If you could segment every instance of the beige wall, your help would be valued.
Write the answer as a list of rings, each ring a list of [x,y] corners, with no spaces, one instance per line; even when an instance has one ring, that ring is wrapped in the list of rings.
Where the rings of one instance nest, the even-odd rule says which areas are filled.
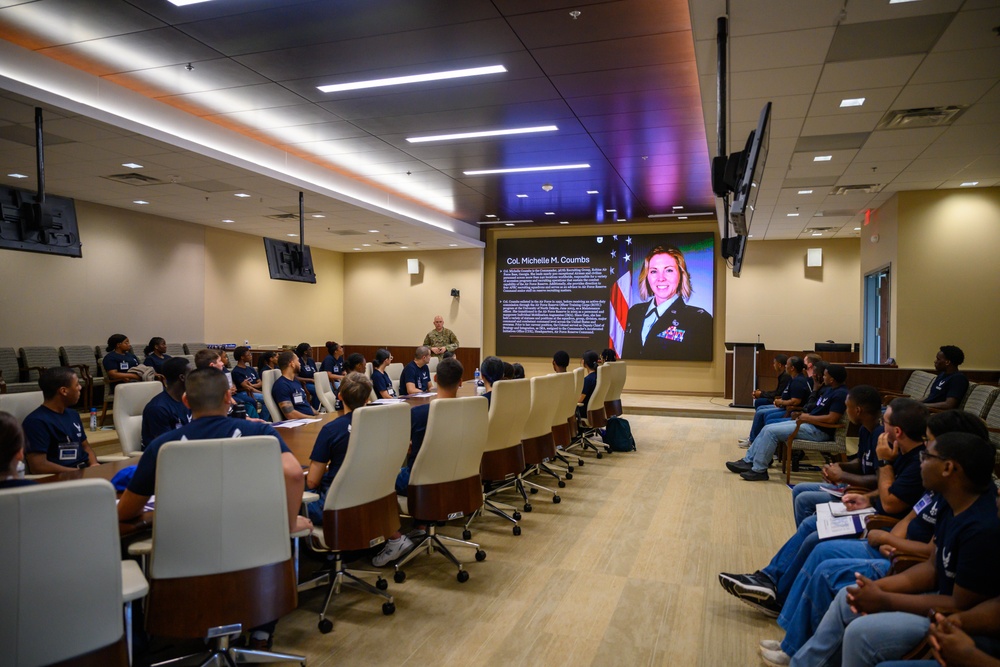
[[[346,255],[344,259],[344,340],[347,344],[364,345],[419,345],[431,329],[434,315],[441,314],[445,320],[445,326],[455,332],[461,345],[468,347],[480,347],[482,343],[483,295],[483,251],[475,248],[449,251],[359,253]],[[420,273],[412,276],[407,273],[407,258],[419,259]],[[460,290],[460,298],[450,296],[452,287]]]
[[[73,344],[104,344],[111,333],[128,334],[138,353],[152,335],[162,336],[171,342],[201,341],[205,326],[205,228],[164,218],[79,201],[75,204],[82,245],[82,259],[0,250],[0,346],[17,348],[23,346],[55,346]]]
[[[727,277],[726,300],[726,340],[737,342],[756,342],[758,337],[769,349],[811,349],[815,342],[830,340],[849,343],[861,342],[861,291],[859,243],[857,239],[749,241],[740,278]],[[806,268],[807,248],[821,248],[823,252],[823,267]]]
[[[206,265],[203,289],[206,303],[205,324],[206,342],[242,344],[247,339],[253,345],[294,345],[304,341],[320,347],[328,340],[344,341],[343,313],[344,257],[342,253],[313,248],[311,252],[317,282],[313,284],[270,279],[263,242],[259,237],[212,228],[205,228]]]
[[[1000,292],[1000,273],[997,256],[1000,245],[1000,188],[974,189],[899,193],[898,271],[892,278],[900,284],[895,308],[897,321],[896,358],[901,367],[929,367],[939,346],[946,344],[959,345],[967,355],[964,367],[971,369],[994,369],[1000,367],[1000,347],[997,343],[1000,320],[997,309],[997,296]]]
[[[727,316],[722,304],[726,303],[725,263],[720,258],[717,262],[714,316],[715,336],[715,348],[712,362],[672,362],[630,361],[627,385],[628,390],[679,392],[693,394],[723,394],[725,364],[723,340]],[[483,320],[484,354],[491,354],[495,352],[496,308],[496,242],[497,238],[527,237],[542,238],[580,235],[589,233],[581,229],[571,227],[564,229],[500,229],[490,230],[487,241],[484,288],[484,316]],[[690,232],[717,232],[717,225],[713,222],[698,223],[671,223],[642,225],[641,233]],[[551,355],[555,350],[539,351],[540,357],[511,360],[522,362],[528,376],[551,372]],[[636,226],[602,225],[600,229],[605,235],[637,232]],[[579,365],[579,359],[571,361],[573,366]]]

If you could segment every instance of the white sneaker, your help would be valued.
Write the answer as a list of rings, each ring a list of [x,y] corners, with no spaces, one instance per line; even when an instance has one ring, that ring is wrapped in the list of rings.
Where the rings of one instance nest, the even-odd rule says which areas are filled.
[[[387,541],[384,547],[372,560],[373,565],[377,567],[382,567],[386,565],[390,562],[398,559],[404,556],[414,548],[413,542],[407,536],[402,536],[397,539],[391,539]]]
[[[766,639],[759,642],[759,646],[760,650],[779,651],[781,650],[781,642],[777,640]]]
[[[751,443],[750,442],[749,438],[739,440],[738,445],[739,447],[744,449],[748,449]]]
[[[761,656],[764,663],[770,667],[785,667],[790,665],[790,656],[779,649],[777,651],[762,649],[761,652]]]

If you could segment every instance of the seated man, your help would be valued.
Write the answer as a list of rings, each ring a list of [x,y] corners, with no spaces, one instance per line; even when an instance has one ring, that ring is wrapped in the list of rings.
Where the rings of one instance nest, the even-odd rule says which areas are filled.
[[[762,481],[768,479],[768,468],[778,447],[798,428],[798,438],[815,441],[823,441],[832,439],[846,409],[845,402],[848,391],[844,383],[847,373],[842,365],[830,364],[824,372],[823,379],[826,389],[821,395],[815,407],[807,413],[800,414],[795,421],[781,422],[766,426],[756,438],[743,459],[726,463],[726,467],[732,472],[738,473],[745,481]]]
[[[407,495],[410,472],[423,443],[426,433],[430,402],[411,408],[411,440],[405,466],[401,468],[396,481],[396,491],[398,495]],[[438,386],[437,401],[457,397],[458,390],[461,386],[464,369],[459,361],[454,357],[441,360],[437,368],[434,380]],[[373,565],[381,567],[406,555],[414,546],[409,537],[397,531],[387,541],[383,549],[373,559]]]
[[[777,385],[775,390],[765,390],[755,389],[753,392],[754,404],[754,408],[773,404],[775,398],[779,398],[792,377],[786,372],[786,365],[788,360],[788,356],[783,354],[776,354],[773,359],[772,364],[774,371],[777,375]]]
[[[791,658],[791,665],[874,665],[903,656],[922,640],[929,628],[928,613],[933,610],[964,611],[1000,594],[1000,570],[996,566],[1000,553],[1000,519],[997,515],[997,492],[991,477],[995,447],[988,441],[968,433],[946,433],[928,445],[921,457],[922,474],[929,484],[941,489],[943,499],[934,532],[935,548],[933,557],[898,574],[874,581],[862,575],[856,576],[856,586],[841,590],[826,612],[815,633]]]
[[[234,358],[237,363],[232,371],[231,376],[235,392],[233,398],[246,406],[247,415],[251,417],[260,417],[269,422],[271,418],[263,399],[262,390],[262,382],[252,364],[252,353],[248,347],[240,346],[234,350]]]
[[[24,448],[25,440],[21,426],[13,415],[5,412],[0,412],[0,489],[11,488],[34,484],[34,480],[29,480],[18,477],[18,466],[24,459]]]
[[[399,396],[403,396],[427,392],[430,385],[430,373],[427,365],[430,359],[430,348],[426,346],[420,346],[415,349],[414,358],[402,371],[399,382]]]
[[[891,403],[883,419],[885,431],[879,439],[875,452],[879,459],[878,488],[871,497],[844,495],[844,503],[872,505],[878,513],[904,517],[923,494],[923,485],[920,476],[920,453],[924,448],[923,441],[926,428],[926,408],[912,399],[898,398]],[[725,590],[747,604],[771,616],[777,616],[802,566],[819,542],[816,517],[812,515],[803,520],[792,537],[787,541],[764,569],[750,574],[736,574],[720,573],[719,580]]]
[[[167,384],[164,390],[148,402],[142,413],[141,443],[143,451],[155,438],[169,431],[180,428],[191,422],[191,412],[182,399],[185,389],[185,380],[188,369],[188,360],[180,357],[168,359],[162,367]]]
[[[1000,667],[1000,595],[977,605],[969,610],[958,612],[946,617],[938,611],[931,623],[928,636],[936,660],[893,662],[882,663],[882,667],[938,667],[938,665],[975,665],[981,667]]]
[[[786,359],[784,370],[789,379],[778,396],[771,401],[770,405],[762,405],[756,408],[749,436],[738,443],[741,448],[748,448],[766,424],[790,419],[784,416],[789,409],[803,406],[808,399],[812,390],[811,381],[804,374],[805,365],[801,358],[794,356]],[[776,419],[770,420],[771,415]]]
[[[567,372],[567,369],[570,362],[570,355],[565,351],[560,350],[553,354],[552,364],[553,372],[560,373]]]
[[[433,323],[434,329],[427,333],[422,345],[429,347],[430,353],[442,359],[445,352],[450,352],[454,353],[459,347],[459,342],[453,331],[444,327],[444,321],[442,315],[436,315],[433,319]]]
[[[78,413],[72,407],[80,400],[81,386],[74,369],[66,367],[51,367],[40,373],[38,384],[43,394],[43,404],[30,413],[23,421],[22,425],[27,443],[26,464],[31,474],[57,473],[66,472],[80,468],[97,465],[96,457],[89,444]]]
[[[322,524],[326,494],[332,482],[339,471],[346,456],[350,437],[353,411],[363,406],[368,402],[372,389],[371,381],[361,373],[350,373],[342,380],[339,392],[339,399],[343,403],[344,414],[324,426],[318,435],[310,457],[310,463],[306,479],[306,488],[319,494],[319,500],[307,506],[309,517],[317,526]]]
[[[187,375],[184,402],[192,411],[193,419],[191,423],[179,429],[172,430],[153,440],[143,452],[134,474],[120,500],[117,508],[119,520],[126,521],[139,516],[150,497],[155,493],[156,467],[159,450],[165,443],[182,440],[229,438],[247,436],[268,435],[276,438],[281,448],[281,462],[285,483],[287,508],[290,533],[311,528],[311,522],[298,514],[304,484],[301,466],[274,428],[267,424],[227,417],[231,399],[227,380],[222,372],[212,368],[196,370]],[[251,648],[268,648],[276,621],[252,630]]]
[[[958,408],[968,389],[969,383],[967,377],[957,369],[965,361],[964,352],[956,346],[946,345],[940,348],[935,358],[934,367],[938,375],[931,385],[929,395],[922,401],[929,408],[944,410]]]
[[[499,357],[493,356],[487,356],[483,361],[480,367],[480,378],[483,383],[485,391],[482,395],[489,401],[491,400],[492,387],[497,382],[503,379],[504,363]]]
[[[285,350],[278,355],[278,364],[281,374],[272,387],[272,397],[280,410],[284,419],[297,419],[315,416],[315,412],[310,404],[309,395],[296,378],[299,367],[298,357],[294,352]]]

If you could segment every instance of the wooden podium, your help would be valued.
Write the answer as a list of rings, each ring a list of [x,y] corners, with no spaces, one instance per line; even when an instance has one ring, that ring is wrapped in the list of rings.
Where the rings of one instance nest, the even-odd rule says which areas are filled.
[[[765,348],[764,343],[743,343],[725,342],[725,348],[733,352],[732,380],[733,398],[730,407],[752,408],[754,400],[753,393],[757,383],[756,367],[758,351]]]

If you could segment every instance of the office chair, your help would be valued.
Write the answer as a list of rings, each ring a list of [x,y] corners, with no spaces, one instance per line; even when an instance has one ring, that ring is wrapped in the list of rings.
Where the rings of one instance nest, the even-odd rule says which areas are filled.
[[[142,453],[141,433],[142,425],[142,414],[145,407],[150,401],[165,390],[163,385],[159,382],[137,382],[123,384],[116,389],[117,396],[115,409],[113,413],[113,421],[123,453],[126,457],[139,457]]]
[[[261,374],[262,384],[262,394],[265,405],[271,417],[272,422],[283,421],[283,415],[274,400],[272,392],[273,386],[276,381],[281,375],[280,369],[270,369],[265,371]]]

